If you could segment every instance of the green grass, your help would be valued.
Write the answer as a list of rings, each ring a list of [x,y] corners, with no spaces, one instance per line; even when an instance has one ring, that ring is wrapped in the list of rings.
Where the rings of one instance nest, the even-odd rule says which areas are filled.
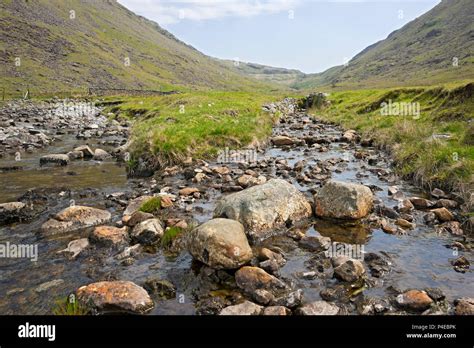
[[[5,3],[0,12],[0,34],[5,42],[2,62],[3,74],[0,85],[0,94],[4,88],[7,98],[19,98],[29,89],[31,96],[36,98],[45,95],[86,94],[89,87],[160,90],[204,89],[215,88],[229,90],[256,90],[260,88],[277,88],[238,74],[221,61],[207,56],[182,42],[154,23],[134,14],[115,1],[40,0],[32,1],[21,0]],[[70,10],[75,10],[75,19],[70,18]],[[16,57],[21,59],[21,64],[17,65]]]
[[[75,298],[71,299],[70,297],[65,297],[55,301],[55,304],[51,312],[55,315],[69,315],[71,316],[86,315],[90,313],[90,309],[83,305],[78,302]]]
[[[474,2],[470,0],[443,1],[426,13],[420,16],[392,33],[385,39],[372,44],[353,57],[347,65],[340,65],[332,67],[320,73],[305,74],[292,70],[267,67],[254,64],[241,64],[233,70],[264,80],[285,85],[298,90],[310,90],[323,87],[327,90],[349,90],[374,88],[426,86],[464,80],[472,80],[474,76],[474,63],[472,34],[474,27],[472,16],[474,9]],[[457,57],[457,64],[452,60]]]
[[[271,134],[272,127],[274,120],[270,114],[262,111],[262,105],[267,102],[279,100],[282,96],[242,92],[202,91],[204,92],[188,92],[172,95],[157,97],[132,97],[120,99],[121,103],[109,106],[107,111],[112,111],[120,117],[125,117],[135,120],[131,137],[131,163],[136,163],[139,157],[156,160],[160,166],[177,163],[190,156],[196,158],[211,158],[216,156],[220,150],[228,149],[239,149],[263,140]],[[114,103],[116,99],[111,98],[107,101]]]
[[[146,213],[153,213],[160,209],[161,209],[161,198],[159,197],[154,197],[146,201],[140,206],[139,211]]]
[[[169,248],[171,246],[174,239],[183,232],[183,229],[173,226],[166,229],[161,239],[161,247],[165,249]]]
[[[473,187],[474,159],[473,135],[474,85],[470,83],[456,86],[424,88],[404,88],[377,90],[363,90],[336,92],[330,95],[331,106],[323,110],[312,110],[313,114],[320,118],[338,123],[345,127],[357,130],[365,137],[373,138],[379,146],[390,150],[395,161],[396,169],[399,173],[427,187],[439,187],[449,190],[456,190],[467,195]],[[382,115],[380,104],[389,100],[393,102],[420,103],[420,118],[410,116]],[[444,133],[448,138],[432,137]]]

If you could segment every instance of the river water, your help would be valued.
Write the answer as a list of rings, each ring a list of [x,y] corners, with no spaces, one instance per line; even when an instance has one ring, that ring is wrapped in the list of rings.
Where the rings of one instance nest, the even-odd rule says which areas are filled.
[[[0,173],[0,202],[14,201],[30,189],[56,189],[48,208],[32,222],[0,227],[0,243],[38,244],[39,256],[37,263],[24,259],[0,259],[0,314],[50,314],[55,302],[75,291],[78,287],[95,281],[113,279],[130,280],[140,284],[149,276],[159,276],[172,282],[176,286],[179,299],[157,300],[152,314],[195,314],[196,291],[202,287],[199,268],[186,251],[173,256],[159,249],[140,253],[132,265],[123,265],[110,253],[88,249],[72,261],[57,251],[64,249],[71,240],[86,236],[91,230],[61,237],[45,238],[37,232],[50,215],[66,207],[72,198],[79,205],[86,205],[107,209],[112,212],[114,221],[120,220],[122,212],[104,198],[114,192],[131,192],[151,179],[128,179],[124,166],[111,159],[104,162],[88,161],[75,161],[65,167],[39,167],[39,156],[48,153],[65,153],[85,142],[76,138],[73,132],[66,132],[59,141],[46,149],[21,156],[22,171]],[[348,226],[313,219],[306,230],[307,234],[328,236],[334,241],[363,245],[365,252],[382,252],[390,256],[392,264],[390,273],[365,290],[362,296],[381,298],[390,296],[390,286],[398,289],[439,287],[451,303],[455,298],[474,296],[474,276],[472,272],[460,273],[453,270],[450,260],[457,257],[456,253],[446,246],[459,239],[447,234],[440,234],[423,222],[423,212],[415,211],[414,218],[417,227],[403,235],[389,235],[378,229],[371,229],[361,226]],[[395,184],[407,196],[426,196],[426,193],[404,181],[388,182],[386,176],[378,176],[376,168],[391,171],[386,157],[377,150],[339,142],[330,142],[327,152],[319,152],[303,146],[290,149],[270,148],[258,155],[258,161],[287,160],[290,167],[303,158],[307,161],[305,167],[309,168],[331,158],[344,160],[334,165],[332,179],[378,186],[375,196],[389,208],[399,203],[387,194],[388,187]],[[313,255],[291,243],[286,237],[275,237],[265,243],[282,247],[286,253],[287,263],[280,271],[282,277],[293,280],[304,292],[304,301],[319,300],[321,290],[336,283],[335,279],[302,280],[298,273],[309,270],[305,264]],[[223,193],[209,185],[203,198],[187,204],[187,215],[199,223],[211,219],[216,199]],[[285,134],[300,138],[306,133],[326,138],[339,137],[342,130],[335,126],[318,123],[320,129],[310,131],[291,126],[307,117],[300,114],[294,123],[281,123],[274,126],[274,134]],[[158,187],[170,186],[174,192],[181,186],[190,186],[182,174],[163,178],[157,176]],[[378,158],[376,167],[354,157],[354,153],[362,150]],[[311,199],[310,190],[316,185],[299,183],[293,176],[286,177]],[[13,157],[0,158],[0,167],[20,165]],[[281,176],[272,165],[261,171],[267,178]],[[55,280],[49,289],[43,290],[37,286]],[[459,255],[464,255],[472,261],[472,252],[459,251]],[[94,148],[98,146],[98,140],[89,140],[89,145]],[[229,168],[238,168],[238,164],[228,163]],[[106,150],[111,150],[105,146],[99,145]],[[210,166],[219,164],[211,162]]]

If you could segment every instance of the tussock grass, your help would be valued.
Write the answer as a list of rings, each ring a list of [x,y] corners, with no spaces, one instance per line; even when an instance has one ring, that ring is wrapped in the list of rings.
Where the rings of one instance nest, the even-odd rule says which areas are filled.
[[[91,309],[81,304],[76,300],[70,300],[70,296],[62,298],[55,301],[55,305],[52,309],[52,313],[59,316],[63,315],[68,316],[72,316],[87,315],[91,313]]]
[[[474,83],[469,83],[452,87],[404,88],[377,90],[364,90],[337,92],[330,95],[331,106],[323,110],[312,110],[313,114],[320,118],[338,123],[347,128],[355,129],[367,137],[373,138],[377,145],[390,151],[395,161],[397,171],[404,176],[411,179],[428,188],[439,187],[448,190],[454,190],[466,196],[473,188],[474,158],[473,136],[474,102]],[[412,116],[382,115],[380,104],[390,99],[394,102],[419,103],[421,112],[419,119]]]
[[[161,209],[161,198],[159,197],[153,197],[146,201],[140,206],[139,211],[146,213],[153,213],[158,210]]]
[[[121,99],[121,103],[113,105],[110,109],[120,116],[134,120],[134,124],[131,137],[132,143],[130,150],[132,157],[131,163],[135,163],[138,157],[150,159],[159,167],[180,162],[189,156],[203,159],[215,157],[219,151],[228,147],[232,149],[243,148],[249,145],[263,140],[271,134],[272,126],[274,121],[273,116],[262,110],[262,105],[267,102],[279,100],[284,96],[242,92],[201,91],[197,92],[188,92],[172,95],[156,97],[133,97]]]
[[[175,226],[173,226],[166,229],[161,239],[161,247],[165,249],[170,248],[174,239],[178,237],[182,232],[183,234],[183,229],[180,228]]]

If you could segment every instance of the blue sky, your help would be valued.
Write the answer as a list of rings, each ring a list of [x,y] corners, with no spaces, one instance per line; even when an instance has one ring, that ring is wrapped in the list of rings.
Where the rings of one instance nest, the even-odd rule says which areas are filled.
[[[280,67],[295,68],[307,73],[319,72],[336,65],[340,65],[374,42],[385,38],[390,33],[434,7],[441,0],[376,0],[370,1],[356,0],[170,0],[119,0],[120,3],[136,13],[155,21],[180,39],[208,55],[225,59],[236,59],[246,62],[251,62]]]

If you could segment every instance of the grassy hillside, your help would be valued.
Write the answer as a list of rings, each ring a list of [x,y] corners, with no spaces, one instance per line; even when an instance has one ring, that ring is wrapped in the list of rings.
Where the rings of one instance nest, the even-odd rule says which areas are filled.
[[[223,60],[224,63],[232,69],[240,74],[244,75],[249,76],[255,79],[265,81],[271,83],[275,83],[284,85],[289,87],[295,84],[299,81],[306,76],[303,72],[295,69],[289,69],[267,66],[254,63],[240,62],[239,61],[237,65],[235,61]]]
[[[474,116],[474,83],[444,87],[418,88],[402,88],[379,90],[367,90],[336,92],[330,95],[331,106],[323,110],[313,110],[313,114],[323,119],[339,123],[348,128],[356,129],[366,137],[374,139],[378,145],[390,150],[400,173],[424,185],[458,191],[467,195],[474,189]],[[400,104],[398,113],[394,107],[381,109],[390,102],[414,106],[409,109]],[[401,110],[414,111],[419,107],[420,113],[406,111],[402,114]]]
[[[130,149],[132,161],[141,158],[151,159],[156,167],[181,162],[189,156],[197,158],[211,158],[226,147],[233,149],[241,149],[252,143],[257,144],[271,134],[273,119],[269,113],[262,111],[262,104],[283,99],[282,95],[243,92],[203,91],[194,91],[160,97],[143,97],[109,98],[109,110],[121,117],[131,118],[135,121],[131,137],[132,144]]]
[[[218,60],[208,57],[177,39],[157,24],[133,13],[113,0],[3,0],[0,5],[0,33],[3,53],[0,57],[2,68],[2,87],[6,89],[7,95],[22,91],[29,87],[33,95],[42,92],[70,90],[85,91],[89,86],[112,88],[145,89],[175,89],[181,86],[204,88],[217,88],[230,90],[262,88],[262,85],[238,74]]]
[[[336,66],[317,74],[305,74],[298,71],[262,66],[257,64],[241,63],[235,68],[237,72],[263,80],[282,84],[295,89],[308,90],[323,86],[336,90],[350,89],[381,88],[401,86],[426,86],[457,81],[463,81],[467,82],[474,79],[474,0],[443,0],[441,3],[425,14],[414,20],[398,30],[391,33],[386,39],[373,44],[362,51],[351,60],[347,66]]]
[[[294,87],[307,88],[323,85],[348,88],[432,85],[452,81],[474,79],[474,0],[443,0],[441,3],[425,14],[414,20],[398,30],[393,32],[384,40],[378,42],[366,48],[352,59],[347,66],[341,66],[333,68],[321,74],[309,75],[297,82]],[[453,65],[455,56],[457,60],[457,66]]]

